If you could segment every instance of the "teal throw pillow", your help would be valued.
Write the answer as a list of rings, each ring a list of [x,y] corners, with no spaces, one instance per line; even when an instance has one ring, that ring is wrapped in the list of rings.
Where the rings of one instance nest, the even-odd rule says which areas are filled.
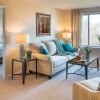
[[[75,52],[75,51],[71,43],[65,43],[67,44],[63,44],[64,51],[67,52]]]
[[[40,48],[40,52],[43,54],[48,55],[49,54],[48,50],[44,48],[41,46]]]

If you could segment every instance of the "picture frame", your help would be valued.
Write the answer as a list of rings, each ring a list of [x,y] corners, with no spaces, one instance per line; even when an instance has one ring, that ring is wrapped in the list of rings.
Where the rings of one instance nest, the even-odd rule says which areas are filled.
[[[36,36],[44,36],[51,35],[51,15],[47,14],[40,13],[36,13]]]

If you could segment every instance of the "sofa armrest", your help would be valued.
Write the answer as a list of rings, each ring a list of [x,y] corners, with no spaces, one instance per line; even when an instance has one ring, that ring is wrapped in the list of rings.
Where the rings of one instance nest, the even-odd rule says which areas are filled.
[[[50,60],[50,56],[49,55],[39,54],[33,54],[31,55],[39,60],[44,61],[49,61]]]

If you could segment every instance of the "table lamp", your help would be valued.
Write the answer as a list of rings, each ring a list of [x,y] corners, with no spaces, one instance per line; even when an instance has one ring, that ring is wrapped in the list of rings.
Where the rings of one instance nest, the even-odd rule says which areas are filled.
[[[72,40],[72,33],[68,32],[67,34],[67,38],[70,43]]]
[[[16,37],[16,44],[17,42],[20,46],[19,49],[20,59],[23,59],[25,55],[25,51],[24,44],[28,43],[29,41],[29,34],[17,34]]]
[[[67,42],[71,42],[71,33],[69,32],[63,32],[63,39],[67,40]]]

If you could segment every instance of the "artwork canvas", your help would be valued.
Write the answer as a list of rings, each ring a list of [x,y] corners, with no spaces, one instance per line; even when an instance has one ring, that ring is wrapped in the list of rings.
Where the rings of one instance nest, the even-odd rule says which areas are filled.
[[[40,13],[36,13],[36,34],[37,36],[41,36],[50,35],[51,27],[51,15]]]

